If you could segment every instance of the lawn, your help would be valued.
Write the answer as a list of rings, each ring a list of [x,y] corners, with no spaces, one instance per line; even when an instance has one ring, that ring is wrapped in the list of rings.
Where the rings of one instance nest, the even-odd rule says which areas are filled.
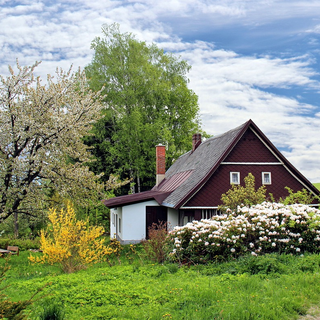
[[[106,263],[98,264],[73,274],[63,274],[57,266],[41,265],[31,265],[27,259],[29,252],[21,252],[20,256],[12,256],[10,262],[11,268],[7,273],[5,284],[11,285],[4,292],[14,300],[28,299],[37,289],[49,284],[39,295],[47,295],[34,303],[29,309],[31,319],[37,319],[45,307],[56,305],[65,311],[65,319],[176,319],[294,319],[306,313],[309,307],[320,299],[320,255],[295,256],[285,255],[268,255],[261,257],[247,257],[232,261],[207,265],[180,266],[173,264],[152,264],[142,257],[142,250],[140,254],[128,259],[128,255],[123,255],[122,260],[114,259],[112,267]],[[4,265],[4,259],[0,259],[0,265]]]
[[[314,186],[320,190],[320,183],[314,183]]]

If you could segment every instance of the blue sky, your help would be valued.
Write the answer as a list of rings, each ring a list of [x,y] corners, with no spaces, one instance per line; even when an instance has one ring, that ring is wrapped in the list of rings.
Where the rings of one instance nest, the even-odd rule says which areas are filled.
[[[24,0],[0,0],[0,75],[8,75],[8,64],[13,66],[17,57],[21,65],[29,65],[36,61],[42,61],[36,72],[45,79],[47,73],[53,74],[57,66],[67,70],[73,63],[74,69],[86,66],[91,60],[93,53],[89,45],[96,36],[101,36],[101,25],[119,22],[122,32],[132,32],[138,39],[156,43],[165,50],[175,53],[188,61],[192,68],[189,74],[190,87],[198,95],[203,127],[210,134],[220,134],[241,124],[249,119],[253,120],[269,138],[302,173],[313,182],[320,182],[320,94],[320,1],[278,0],[180,0],[164,1],[152,0],[130,1],[111,1],[73,0],[66,1]]]

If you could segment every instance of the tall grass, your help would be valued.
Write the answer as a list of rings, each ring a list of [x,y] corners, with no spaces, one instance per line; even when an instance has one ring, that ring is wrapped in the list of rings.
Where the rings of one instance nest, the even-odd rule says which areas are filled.
[[[43,311],[44,306],[53,305],[64,310],[66,319],[178,319],[293,319],[307,312],[310,305],[320,300],[320,255],[295,256],[274,254],[258,257],[249,256],[221,263],[179,267],[173,264],[151,264],[136,253],[132,260],[125,260],[128,253],[125,248],[120,259],[115,259],[113,265],[100,264],[73,274],[62,274],[58,266],[30,265],[27,259],[28,252],[22,252],[20,256],[11,257],[11,268],[8,272],[6,284],[12,284],[6,291],[7,295],[17,301],[28,297],[25,292],[35,291],[46,283],[52,283],[43,292],[49,295],[30,307],[30,319],[37,319]]]

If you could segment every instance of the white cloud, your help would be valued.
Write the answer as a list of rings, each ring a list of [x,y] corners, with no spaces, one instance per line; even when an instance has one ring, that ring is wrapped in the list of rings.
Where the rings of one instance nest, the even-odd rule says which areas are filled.
[[[251,118],[278,147],[286,149],[285,154],[294,165],[313,181],[320,182],[320,169],[317,162],[320,152],[320,113],[316,106],[301,103],[302,99],[296,94],[291,97],[272,93],[271,88],[280,88],[284,90],[293,86],[310,90],[319,89],[318,75],[314,68],[311,55],[299,56],[291,59],[283,58],[280,53],[277,57],[273,56],[240,55],[236,52],[196,38],[191,41],[182,41],[175,30],[186,27],[185,34],[189,30],[195,33],[199,25],[204,25],[204,30],[231,25],[254,26],[288,19],[304,17],[309,23],[291,28],[315,35],[320,32],[320,24],[312,18],[318,18],[320,13],[320,4],[318,0],[303,1],[243,0],[224,0],[200,1],[188,0],[160,1],[156,0],[126,1],[102,1],[80,0],[52,2],[27,0],[16,2],[0,0],[1,7],[0,18],[0,74],[8,74],[7,64],[14,65],[18,56],[21,65],[30,64],[37,60],[43,60],[37,71],[44,79],[47,73],[54,73],[56,66],[68,70],[71,64],[83,67],[90,62],[92,54],[90,43],[97,36],[101,36],[101,26],[105,23],[119,22],[123,32],[132,32],[137,38],[148,42],[157,41],[159,45],[166,50],[175,52],[188,60],[192,67],[190,74],[190,86],[198,95],[205,130],[212,134],[218,134],[237,126]],[[290,33],[293,29],[275,30]],[[316,39],[310,39],[313,44],[317,43]]]

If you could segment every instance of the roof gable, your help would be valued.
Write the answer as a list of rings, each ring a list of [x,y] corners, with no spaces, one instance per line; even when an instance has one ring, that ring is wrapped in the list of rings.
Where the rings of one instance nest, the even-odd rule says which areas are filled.
[[[150,191],[119,197],[104,201],[105,205],[109,207],[113,207],[138,202],[144,201],[148,199],[154,199],[161,205],[177,209],[181,207],[191,199],[206,183],[220,166],[222,161],[235,161],[256,162],[255,155],[244,155],[237,151],[238,148],[234,148],[238,143],[241,147],[241,139],[252,139],[252,143],[259,147],[259,159],[261,159],[261,152],[266,162],[280,162],[292,176],[296,179],[308,190],[319,196],[319,191],[289,162],[253,122],[254,121],[250,120],[236,128],[231,130],[223,134],[212,137],[201,143],[194,151],[190,151],[178,158],[171,167],[167,170],[164,180]]]
[[[165,180],[176,174],[183,171],[192,170],[192,174],[164,200],[163,205],[170,207],[179,208],[189,199],[191,195],[198,191],[210,177],[233,147],[235,144],[246,130],[250,121],[249,121],[244,124],[223,134],[210,138],[200,144],[198,148],[193,152],[190,151],[179,158],[178,160],[167,170]]]

